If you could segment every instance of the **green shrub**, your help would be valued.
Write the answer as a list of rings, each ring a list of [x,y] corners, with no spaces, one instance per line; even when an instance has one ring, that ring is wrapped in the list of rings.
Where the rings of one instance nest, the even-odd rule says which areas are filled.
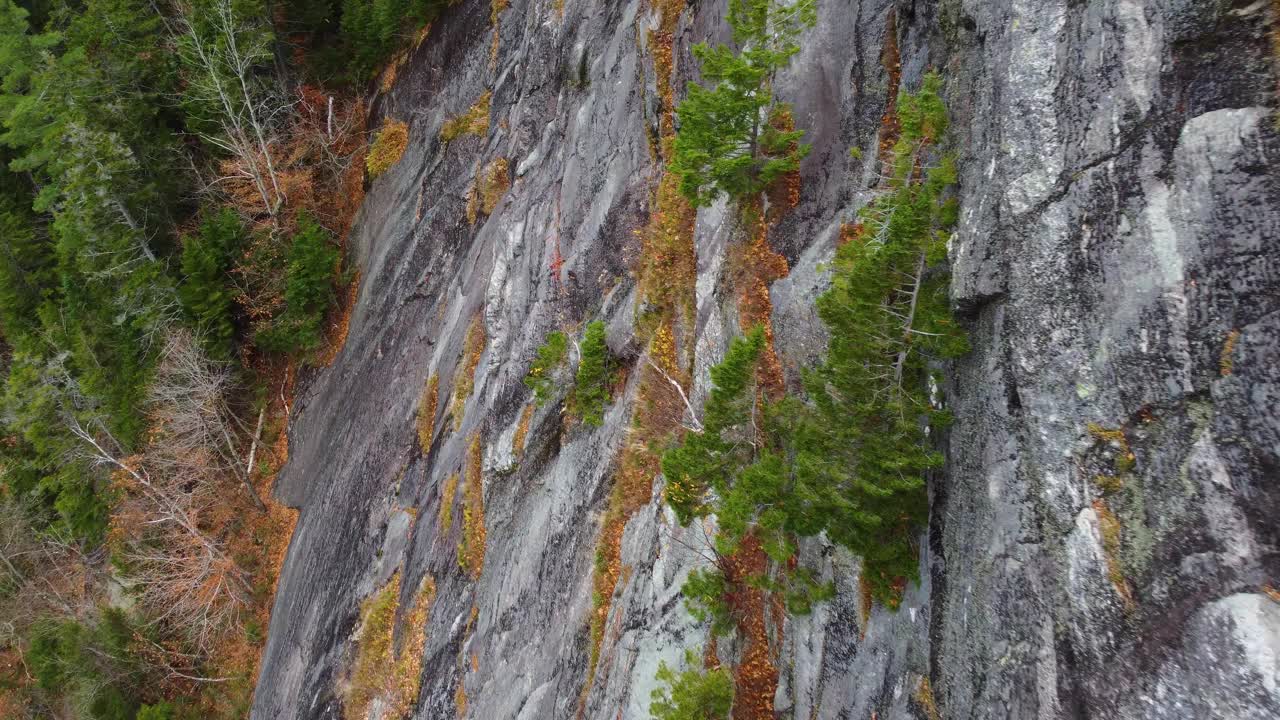
[[[734,691],[733,679],[725,668],[706,671],[695,669],[698,659],[692,651],[686,651],[685,663],[691,667],[679,672],[672,670],[665,662],[661,662],[656,677],[664,685],[652,690],[650,712],[656,720],[727,720],[733,703]]]
[[[306,353],[318,347],[323,340],[322,325],[325,313],[335,297],[334,288],[335,271],[338,260],[338,251],[331,242],[329,233],[317,224],[306,212],[299,214],[298,227],[290,248],[284,292],[285,308],[269,328],[258,336],[258,345],[271,352],[288,353]]]
[[[153,705],[144,705],[138,710],[135,720],[175,720],[177,710],[172,704],[162,701]]]
[[[575,379],[574,394],[574,408],[585,424],[597,427],[602,424],[604,411],[610,399],[608,384],[611,370],[611,358],[605,339],[605,327],[602,321],[597,320],[588,325],[581,346],[581,356]]]
[[[137,706],[119,687],[108,685],[98,689],[94,692],[89,705],[90,716],[96,720],[135,720]]]
[[[536,402],[539,407],[543,406],[550,398],[554,390],[551,376],[563,361],[567,353],[568,341],[567,336],[559,331],[554,331],[548,334],[543,344],[538,351],[537,356],[524,380],[525,384],[534,392]]]
[[[183,279],[178,288],[178,294],[189,321],[196,327],[209,355],[217,359],[228,359],[231,355],[234,330],[232,289],[227,274],[244,240],[244,227],[233,209],[225,208],[205,218],[197,234],[184,239],[181,260]]]
[[[726,598],[729,588],[724,574],[716,568],[692,570],[682,588],[686,607],[695,618],[704,622],[710,621],[712,632],[718,635],[728,634],[734,627],[734,619]]]

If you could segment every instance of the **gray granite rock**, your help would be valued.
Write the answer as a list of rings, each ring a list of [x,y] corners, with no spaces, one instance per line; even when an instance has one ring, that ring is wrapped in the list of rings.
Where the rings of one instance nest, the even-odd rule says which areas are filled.
[[[1280,604],[1264,589],[1280,579],[1280,168],[1273,3],[1235,0],[819,0],[819,22],[776,85],[814,146],[802,167],[801,203],[769,235],[793,270],[772,287],[776,341],[789,383],[821,354],[826,332],[812,309],[843,224],[874,196],[879,125],[891,87],[881,59],[893,39],[907,90],[932,66],[945,74],[952,126],[945,143],[958,155],[962,220],[949,246],[954,306],[971,334],[972,353],[946,367],[940,396],[956,417],[941,445],[948,463],[930,482],[931,520],[920,541],[921,575],[896,614],[880,607],[860,618],[857,558],[816,538],[802,543],[802,561],[835,583],[836,597],[807,616],[788,617],[777,649],[779,718],[928,718],[915,695],[927,681],[941,718],[1259,718],[1280,716]],[[361,602],[399,570],[406,597],[426,573],[435,579],[416,718],[455,718],[460,686],[470,719],[645,718],[658,664],[704,648],[708,631],[684,609],[678,587],[700,558],[701,528],[679,528],[656,492],[622,534],[623,577],[611,600],[599,665],[588,689],[593,553],[636,396],[635,372],[599,427],[563,429],[560,397],[533,413],[523,453],[512,444],[529,393],[521,380],[548,330],[605,319],[610,348],[631,363],[643,350],[630,334],[638,310],[631,272],[659,171],[649,145],[660,109],[646,30],[657,26],[649,2],[571,0],[516,0],[500,15],[496,63],[488,4],[467,0],[447,10],[372,113],[410,121],[410,145],[401,162],[371,184],[350,242],[363,278],[346,345],[330,367],[304,374],[290,427],[290,457],[274,492],[302,512],[281,576],[252,716],[258,720],[337,718]],[[724,204],[699,212],[694,403],[700,403],[739,320],[723,274],[734,214]],[[471,437],[482,438],[487,555],[478,581],[457,567],[460,511],[446,533],[438,521],[444,480],[463,469]],[[677,29],[675,64],[680,84],[697,76],[688,49],[703,38],[727,39],[723,0],[687,6]],[[498,156],[510,160],[513,186],[490,216],[468,223],[465,200],[476,172]],[[479,313],[488,342],[457,429],[448,409],[465,334]],[[493,120],[487,137],[440,142],[439,127],[491,90]],[[418,450],[414,422],[419,392],[432,373],[441,379],[432,451]],[[1096,476],[1120,475],[1120,489],[1102,491]]]

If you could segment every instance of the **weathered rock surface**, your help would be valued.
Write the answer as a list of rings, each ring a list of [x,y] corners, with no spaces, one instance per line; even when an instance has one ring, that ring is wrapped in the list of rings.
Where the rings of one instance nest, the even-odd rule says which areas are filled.
[[[931,523],[921,542],[922,579],[895,613],[876,607],[864,627],[858,613],[857,559],[813,539],[801,555],[837,583],[838,597],[808,616],[788,619],[779,656],[778,714],[798,719],[929,717],[915,695],[927,677],[941,718],[1273,718],[1280,707],[1280,512],[1280,135],[1277,131],[1277,5],[1266,0],[819,0],[820,20],[777,87],[815,147],[803,167],[802,201],[770,236],[793,270],[772,288],[777,347],[789,374],[823,352],[823,329],[812,309],[841,226],[869,199],[877,167],[849,156],[848,147],[874,148],[892,80],[881,63],[896,45],[905,88],[931,66],[945,73],[953,122],[947,143],[959,154],[962,221],[950,247],[955,305],[971,332],[973,352],[947,369],[946,397],[957,419],[943,443],[948,466],[931,481]],[[341,718],[341,690],[361,601],[399,569],[406,598],[427,573],[439,587],[428,624],[418,718],[455,718],[462,686],[467,718],[645,718],[657,664],[703,646],[707,634],[680,603],[681,578],[698,563],[696,529],[679,529],[656,496],[627,526],[621,548],[625,571],[611,605],[599,667],[586,694],[592,566],[602,514],[635,399],[635,373],[599,428],[563,429],[556,403],[534,412],[523,454],[511,446],[528,391],[521,381],[544,334],[557,325],[606,318],[614,350],[627,355],[636,299],[630,270],[659,172],[649,145],[661,112],[647,30],[657,24],[648,2],[565,0],[516,0],[499,16],[496,58],[488,4],[467,0],[447,11],[374,111],[410,122],[412,144],[399,164],[372,184],[351,242],[364,277],[345,346],[333,365],[308,377],[293,412],[290,457],[275,492],[302,512],[279,585],[253,718]],[[733,299],[723,291],[724,210],[700,212],[696,399],[737,326]],[[478,581],[458,567],[459,519],[445,533],[438,522],[444,480],[463,468],[473,435],[482,441],[487,555]],[[696,40],[725,37],[723,0],[704,0],[684,10],[676,40],[677,85],[693,76],[687,48]],[[478,171],[497,157],[509,159],[515,182],[490,216],[467,222],[467,194]],[[468,327],[479,312],[488,340],[457,430],[448,406]],[[440,141],[439,127],[490,90],[493,117],[487,136]],[[424,458],[413,430],[420,390],[432,373],[441,379],[433,448]],[[1116,476],[1120,487],[1104,492],[1096,477]]]

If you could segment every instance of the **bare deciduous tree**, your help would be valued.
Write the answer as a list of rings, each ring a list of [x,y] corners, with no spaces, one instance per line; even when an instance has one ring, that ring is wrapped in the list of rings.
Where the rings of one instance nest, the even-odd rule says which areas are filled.
[[[126,458],[110,433],[100,427],[90,430],[74,417],[69,418],[70,430],[85,444],[94,463],[110,468],[120,498],[113,512],[111,540],[128,571],[131,588],[150,621],[181,632],[199,649],[205,649],[234,624],[250,599],[247,575],[207,524],[213,508],[224,502],[228,479],[236,475],[253,491],[236,457],[236,418],[225,405],[230,376],[226,368],[207,360],[194,338],[184,331],[170,331],[150,391],[152,429],[145,451]]]
[[[273,149],[276,128],[291,106],[284,96],[262,80],[263,68],[270,65],[272,58],[271,31],[262,17],[245,15],[236,11],[231,0],[208,0],[195,5],[190,2],[181,3],[175,23],[180,57],[189,71],[183,97],[208,109],[221,132],[201,132],[202,138],[232,156],[236,162],[224,165],[224,169],[234,172],[218,178],[215,183],[239,179],[251,182],[267,213],[274,217],[286,199],[276,170]]]

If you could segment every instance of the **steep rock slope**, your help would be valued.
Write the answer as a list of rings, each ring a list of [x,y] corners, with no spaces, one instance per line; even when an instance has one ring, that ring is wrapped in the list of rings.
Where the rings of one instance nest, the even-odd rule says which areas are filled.
[[[960,156],[962,221],[951,247],[953,298],[972,335],[973,352],[948,369],[945,393],[957,419],[944,443],[949,464],[932,482],[931,524],[921,542],[922,577],[895,614],[878,607],[861,618],[856,557],[811,540],[801,555],[837,584],[836,599],[779,627],[777,712],[799,718],[1001,717],[1273,717],[1280,712],[1280,606],[1268,584],[1280,580],[1276,513],[1280,459],[1280,140],[1276,128],[1276,7],[1269,2],[1154,0],[819,0],[819,21],[778,86],[815,148],[803,165],[799,203],[769,235],[792,269],[771,287],[776,345],[789,378],[823,350],[823,329],[812,309],[841,228],[872,195],[878,164],[850,157],[848,147],[876,148],[887,102],[933,66],[946,76],[953,126],[947,142]],[[640,373],[629,373],[599,429],[563,426],[557,402],[533,412],[522,452],[515,443],[529,395],[521,380],[546,332],[558,326],[606,318],[613,351],[635,362],[633,265],[661,171],[653,147],[664,109],[652,39],[663,12],[646,2],[514,0],[491,28],[491,7],[469,0],[447,11],[374,107],[375,115],[409,121],[411,144],[400,164],[373,182],[352,239],[364,277],[345,348],[331,366],[308,377],[291,421],[291,457],[275,491],[302,511],[279,586],[253,718],[337,718],[361,602],[399,570],[404,604],[427,574],[438,587],[426,624],[418,718],[645,718],[657,663],[703,647],[708,633],[683,610],[678,589],[686,572],[699,564],[699,529],[679,529],[657,495],[630,519],[621,538],[621,571],[591,681],[592,567],[607,497],[628,432]],[[725,280],[729,216],[722,206],[698,213],[694,403],[739,323]],[[482,478],[485,553],[478,579],[458,565],[462,511],[439,512],[452,475]],[[685,7],[674,32],[675,87],[693,77],[688,46],[705,38],[726,39],[723,1]],[[467,219],[472,182],[501,157],[513,183],[489,214]],[[488,129],[443,142],[440,127],[474,105],[491,92]],[[430,453],[420,451],[414,428],[421,391],[433,375],[439,382]],[[485,340],[465,403],[450,402],[458,379],[468,375],[467,333],[482,326]],[[719,652],[729,662],[742,649],[727,641]]]

